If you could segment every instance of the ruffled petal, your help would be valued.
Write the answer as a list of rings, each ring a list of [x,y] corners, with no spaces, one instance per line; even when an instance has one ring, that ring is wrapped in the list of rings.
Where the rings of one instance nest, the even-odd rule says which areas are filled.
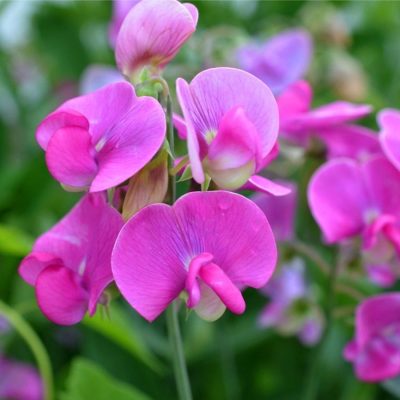
[[[42,270],[51,265],[58,265],[63,262],[60,257],[52,254],[46,253],[36,252],[32,252],[22,260],[18,270],[21,277],[29,284],[33,286],[35,285],[38,276]]]
[[[53,265],[46,268],[38,276],[36,284],[36,293],[38,304],[41,310],[46,317],[53,322],[60,325],[72,325],[80,322],[87,310],[88,304],[88,293],[84,290],[79,281],[79,276],[74,272],[66,267]]]

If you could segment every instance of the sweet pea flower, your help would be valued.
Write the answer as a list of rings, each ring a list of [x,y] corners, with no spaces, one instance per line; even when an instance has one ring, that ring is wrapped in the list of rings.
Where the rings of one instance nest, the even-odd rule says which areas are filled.
[[[378,122],[380,126],[381,130],[380,135],[380,140],[382,147],[383,151],[392,164],[400,171],[400,132],[399,134],[400,126],[400,111],[393,109],[386,109],[381,111],[378,115]]]
[[[187,299],[187,306],[203,318],[209,320],[214,320],[220,317],[227,308],[235,314],[242,314],[245,310],[245,302],[240,291],[246,286],[257,288],[263,287],[274,271],[277,257],[277,251],[275,241],[267,219],[260,209],[250,200],[238,194],[222,191],[192,192],[182,197],[172,206],[161,204],[151,205],[141,210],[130,219],[122,230],[115,245],[112,257],[112,265],[115,281],[123,296],[136,311],[149,321],[154,321],[170,304],[183,293]]]
[[[344,355],[345,359],[353,363],[356,375],[361,380],[369,382],[378,382],[396,377],[400,374],[400,293],[386,293],[366,299],[358,307],[356,313],[356,330],[355,337],[352,341],[348,343],[344,350]]]
[[[297,335],[303,344],[311,346],[317,344],[323,331],[324,321],[323,316],[316,302],[311,288],[305,277],[305,271],[303,259],[295,258],[290,263],[283,265],[279,271],[261,291],[271,299],[269,303],[262,312],[259,318],[259,324],[263,327],[275,327],[279,333],[289,335]]]
[[[120,29],[123,22],[125,18],[129,12],[135,5],[142,0],[113,0],[112,20],[109,26],[109,40],[112,47],[114,47]]]
[[[277,197],[259,192],[254,194],[250,199],[255,202],[265,214],[270,224],[276,240],[279,241],[290,241],[294,236],[294,231],[295,215],[297,204],[297,187],[295,183],[286,181],[279,181],[282,185],[290,189],[291,191],[288,195],[281,197]]]
[[[331,160],[317,170],[311,180],[308,190],[308,201],[313,215],[320,227],[328,243],[335,243],[342,242],[349,238],[361,236],[363,247],[363,260],[368,273],[371,280],[382,286],[389,286],[393,284],[400,274],[399,256],[400,252],[400,204],[398,200],[400,196],[400,173],[384,157],[376,156],[360,164],[350,159],[341,159]]]
[[[195,31],[198,19],[198,12],[196,7],[189,3],[181,3],[177,0],[142,0],[131,9],[123,22],[118,34],[116,42],[116,60],[118,67],[123,74],[131,79],[135,80],[135,76],[145,67],[155,70],[163,69],[175,56],[183,44]]]
[[[92,192],[102,191],[120,184],[131,177],[149,162],[162,145],[166,131],[165,116],[161,106],[155,99],[148,97],[136,97],[133,86],[126,82],[117,82],[106,86],[92,93],[71,99],[63,104],[42,121],[36,132],[37,141],[46,153],[46,162],[52,176],[70,190],[88,190]]]
[[[181,137],[186,137],[191,170],[194,180],[199,183],[204,183],[207,175],[222,189],[235,190],[246,184],[276,195],[286,195],[289,190],[265,178],[254,174],[266,166],[271,160],[271,154],[275,155],[279,121],[276,102],[271,91],[262,81],[247,72],[232,68],[212,68],[199,73],[189,84],[180,77],[177,81],[177,95],[183,114],[183,120],[175,119]]]
[[[312,55],[313,46],[311,37],[308,32],[302,29],[290,29],[282,32],[272,37],[263,45],[251,44],[239,49],[237,57],[240,65],[243,69],[258,77],[270,87],[274,94],[279,94],[291,84],[302,78],[306,72],[310,64]]]
[[[292,85],[277,99],[280,118],[280,133],[283,138],[299,146],[307,148],[313,137],[323,142],[326,148],[328,158],[345,157],[360,159],[370,155],[381,154],[379,141],[374,132],[364,127],[347,124],[368,115],[372,108],[368,105],[358,105],[343,101],[337,101],[311,110],[311,104],[313,95],[311,86],[306,81],[299,81]]]
[[[10,400],[43,400],[43,391],[42,382],[37,370],[28,364],[7,359],[0,355],[0,398]]]
[[[97,304],[106,300],[102,295],[105,289],[113,280],[111,269],[111,254],[114,243],[123,224],[120,214],[113,208],[107,204],[104,193],[86,194],[82,199],[63,219],[47,232],[37,239],[30,254],[23,259],[19,268],[20,275],[29,284],[34,286],[39,307],[45,316],[50,320],[61,325],[71,325],[80,321],[88,309],[91,316],[95,313]]]

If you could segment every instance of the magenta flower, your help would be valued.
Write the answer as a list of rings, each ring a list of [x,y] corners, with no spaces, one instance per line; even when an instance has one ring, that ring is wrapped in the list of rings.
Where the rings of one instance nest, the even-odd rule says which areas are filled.
[[[35,368],[27,364],[7,359],[1,356],[0,357],[0,398],[10,400],[43,400],[43,390],[41,378]]]
[[[278,183],[280,183],[291,190],[291,193],[282,197],[277,197],[262,193],[256,193],[251,198],[260,208],[265,214],[270,224],[276,240],[281,241],[287,241],[293,239],[294,235],[294,230],[295,216],[297,204],[297,190],[296,183],[284,181]]]
[[[358,306],[356,314],[356,330],[355,339],[348,343],[344,351],[344,357],[354,364],[355,373],[360,380],[371,382],[377,382],[389,379],[400,375],[400,293],[387,293],[372,297],[364,301]]]
[[[341,157],[347,157],[359,159],[368,155],[381,154],[379,142],[374,132],[364,127],[347,124],[363,117],[371,112],[371,107],[367,105],[357,105],[342,101],[338,101],[311,110],[312,94],[312,88],[306,81],[299,81],[288,88],[278,99],[280,118],[280,132],[282,137],[295,144],[304,147],[308,147],[312,138],[317,138],[325,144],[328,158]]]
[[[239,315],[245,311],[245,302],[240,291],[246,286],[260,288],[267,282],[274,270],[277,257],[277,249],[271,229],[265,216],[253,202],[238,194],[221,191],[212,192],[192,192],[179,199],[172,207],[164,204],[151,205],[143,209],[129,220],[122,230],[117,240],[112,257],[112,267],[116,283],[124,297],[136,311],[149,321],[153,321],[167,308],[169,304],[184,292],[187,298],[187,305],[205,319],[214,320],[221,316],[226,308]]]
[[[21,263],[19,270],[21,277],[29,284],[35,287],[38,304],[41,310],[48,319],[60,325],[71,325],[80,321],[88,309],[91,316],[95,313],[97,304],[103,301],[102,294],[104,290],[113,280],[111,269],[111,254],[114,243],[123,223],[120,214],[113,208],[106,203],[105,194],[88,194],[57,224],[37,240],[32,251]]]
[[[194,179],[199,183],[203,183],[207,174],[222,189],[235,190],[247,183],[252,184],[262,190],[276,194],[288,194],[288,190],[262,177],[254,174],[260,170],[271,160],[271,153],[276,153],[276,143],[278,131],[278,112],[276,102],[269,88],[257,78],[244,71],[231,68],[214,68],[199,73],[189,84],[180,77],[177,81],[177,94],[185,121],[175,118],[175,122],[181,137],[186,135],[191,168]]]
[[[75,190],[88,190],[92,192],[102,191],[120,184],[132,176],[148,163],[160,148],[165,137],[166,127],[164,111],[156,100],[149,97],[136,97],[133,87],[125,82],[119,82],[104,87],[93,93],[72,99],[63,104],[42,121],[37,130],[36,135],[37,140],[46,153],[46,162],[51,174],[64,185]]]
[[[400,250],[400,204],[398,200],[400,196],[400,173],[384,157],[374,157],[361,164],[349,159],[343,159],[331,160],[320,168],[312,178],[309,186],[308,195],[309,204],[314,217],[318,223],[328,243],[334,243],[341,242],[348,238],[361,236],[363,244],[363,251],[364,263],[371,279],[382,286],[388,286],[394,283],[400,272],[400,268],[398,255]]]
[[[239,65],[245,70],[258,77],[270,87],[274,94],[279,94],[291,84],[302,78],[306,72],[311,61],[313,47],[311,37],[305,30],[299,29],[295,29],[282,32],[274,36],[262,45],[251,44],[239,49],[238,56]]]
[[[288,264],[282,266],[280,270],[262,290],[270,299],[269,303],[262,312],[259,318],[259,324],[263,327],[275,327],[277,331],[285,335],[297,335],[303,344],[308,345],[315,345],[319,340],[323,331],[324,323],[323,315],[320,310],[315,300],[313,292],[305,276],[305,270],[303,260],[296,258]]]
[[[142,0],[132,8],[122,23],[116,42],[116,61],[119,68],[124,75],[132,78],[143,68],[147,66],[151,69],[163,69],[175,56],[181,47],[196,29],[198,14],[196,7],[189,3],[181,3],[177,0]]]
[[[111,22],[109,26],[109,39],[113,48],[116,42],[117,37],[122,24],[125,18],[129,12],[135,5],[142,0],[113,0],[113,11],[112,18]]]
[[[381,129],[380,136],[380,141],[384,152],[386,156],[397,169],[400,170],[400,132],[399,134],[400,126],[400,111],[392,109],[385,109],[378,114],[378,121]]]

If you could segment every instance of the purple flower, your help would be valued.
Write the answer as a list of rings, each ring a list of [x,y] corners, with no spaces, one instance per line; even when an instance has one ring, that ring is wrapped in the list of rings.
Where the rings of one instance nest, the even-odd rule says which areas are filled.
[[[353,363],[356,375],[361,380],[369,382],[378,382],[392,378],[400,374],[400,293],[387,293],[372,297],[364,301],[358,306],[356,314],[356,330],[355,339],[348,343],[344,351],[344,357],[349,361]]]
[[[37,141],[46,153],[46,163],[53,177],[72,190],[87,190],[96,192],[108,189],[124,182],[147,164],[159,149],[165,137],[166,127],[164,111],[156,100],[149,97],[136,97],[133,87],[125,81],[108,85],[90,94],[71,99],[63,104],[42,121],[36,132]]]
[[[280,118],[280,132],[282,137],[295,144],[306,147],[310,144],[310,140],[314,137],[322,141],[326,146],[328,158],[347,157],[361,159],[368,155],[381,154],[381,150],[378,139],[374,132],[364,127],[353,125],[348,125],[348,123],[363,117],[371,112],[371,107],[367,105],[356,105],[348,102],[338,101],[311,110],[312,95],[312,89],[306,81],[299,81],[288,88],[278,99],[278,103]]]
[[[113,0],[113,11],[112,18],[111,22],[109,26],[109,40],[113,48],[115,45],[116,39],[122,24],[125,18],[131,9],[138,3],[143,0]]]
[[[118,34],[116,42],[116,60],[118,67],[122,73],[132,79],[145,67],[156,70],[164,68],[178,52],[180,48],[196,29],[198,14],[196,7],[189,3],[181,3],[176,0],[142,0],[130,10],[123,22]]]
[[[329,161],[318,170],[312,178],[309,186],[308,195],[309,204],[313,215],[322,230],[328,243],[334,243],[341,242],[348,238],[361,236],[363,244],[363,251],[364,263],[371,279],[382,286],[387,286],[393,284],[399,273],[400,227],[399,221],[400,213],[400,173],[384,157],[374,157],[361,164],[349,159],[338,159]]]
[[[378,114],[378,122],[380,126],[381,130],[380,135],[380,141],[384,152],[386,156],[395,167],[400,171],[400,132],[399,134],[400,126],[400,111],[392,109],[385,109]]]
[[[240,290],[246,286],[260,288],[267,282],[274,270],[277,257],[277,250],[271,229],[265,216],[253,202],[238,194],[221,191],[189,193],[178,200],[172,207],[164,204],[151,205],[141,210],[129,220],[122,230],[115,245],[112,257],[112,266],[116,284],[125,298],[136,311],[149,321],[153,321],[167,308],[169,304],[184,292],[187,298],[187,305],[205,319],[214,320],[220,317],[226,308],[239,315],[245,311],[245,303]]]
[[[43,400],[43,391],[41,379],[36,369],[27,364],[7,359],[1,356],[0,357],[0,398],[10,400]]]
[[[180,77],[177,81],[177,95],[184,117],[184,121],[175,119],[175,124],[179,122],[178,130],[182,136],[187,138],[188,151],[193,178],[199,183],[204,183],[207,174],[221,189],[235,190],[247,183],[256,186],[261,190],[279,195],[287,194],[289,190],[255,174],[264,167],[271,159],[271,152],[276,153],[276,143],[278,131],[278,112],[276,102],[269,88],[257,78],[244,71],[231,68],[216,68],[206,70],[198,74],[189,84]]]
[[[287,241],[293,239],[294,235],[294,229],[295,215],[297,203],[297,187],[293,182],[281,181],[280,183],[291,190],[291,193],[282,197],[277,197],[262,193],[256,193],[251,198],[260,208],[265,214],[270,224],[276,240],[281,241]]]
[[[320,339],[323,329],[324,323],[323,316],[318,306],[315,301],[312,290],[305,278],[304,263],[301,259],[296,258],[290,263],[282,266],[280,270],[262,290],[270,299],[269,303],[262,312],[259,318],[259,322],[262,327],[275,327],[280,333],[288,335],[297,335],[303,344],[310,345],[316,344]]]
[[[278,94],[285,90],[289,85],[302,78],[308,69],[312,55],[312,40],[309,34],[305,30],[299,29],[294,29],[282,32],[274,36],[262,45],[251,44],[239,49],[238,56],[239,65],[245,70],[258,77],[270,87],[274,94]]]
[[[34,245],[33,250],[21,263],[19,270],[21,277],[29,284],[35,287],[38,304],[41,310],[48,319],[60,325],[71,325],[80,321],[88,309],[91,316],[95,313],[97,303],[103,301],[101,297],[104,290],[113,280],[111,269],[111,254],[114,243],[123,223],[120,214],[106,203],[105,194],[87,194],[61,221],[38,239]]]
[[[88,94],[97,90],[109,84],[119,82],[125,81],[124,77],[121,74],[116,68],[106,65],[101,65],[94,64],[87,67],[83,73],[80,80],[80,94]]]

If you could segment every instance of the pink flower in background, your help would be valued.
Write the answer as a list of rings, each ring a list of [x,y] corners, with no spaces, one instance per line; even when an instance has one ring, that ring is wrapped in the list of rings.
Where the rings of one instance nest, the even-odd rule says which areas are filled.
[[[265,216],[253,202],[238,194],[221,191],[189,193],[178,200],[172,207],[164,204],[150,205],[131,218],[122,230],[117,240],[112,257],[112,266],[116,284],[125,298],[136,311],[149,321],[153,321],[184,291],[187,297],[187,305],[205,319],[214,320],[221,316],[226,308],[239,315],[245,311],[245,303],[240,290],[247,286],[260,288],[267,282],[274,270],[277,257],[276,244],[269,224]]]
[[[43,400],[43,391],[42,382],[37,370],[28,364],[4,358],[0,354],[0,398],[10,400]]]
[[[131,78],[143,68],[147,66],[156,70],[164,68],[175,56],[184,43],[195,31],[198,19],[198,12],[195,6],[189,3],[181,3],[177,0],[142,0],[130,10],[123,22],[118,34],[116,42],[116,60],[118,67],[123,74]]]
[[[304,261],[296,257],[291,263],[283,265],[279,271],[262,290],[270,299],[269,303],[262,312],[259,318],[259,322],[262,327],[275,327],[278,332],[287,335],[297,335],[303,344],[310,345],[315,345],[320,339],[323,329],[324,324],[323,315],[316,302],[311,288],[306,280]]]
[[[79,86],[80,88],[80,94],[88,94],[97,90],[109,84],[119,82],[125,81],[125,79],[117,69],[108,65],[92,64],[87,67],[83,73],[81,77]]]
[[[368,155],[381,154],[378,138],[372,131],[364,127],[347,124],[363,117],[371,112],[371,107],[367,105],[358,105],[342,101],[337,101],[311,110],[311,104],[313,95],[311,86],[306,81],[299,81],[288,88],[277,100],[280,114],[280,134],[287,140],[303,147],[307,147],[314,136],[326,145],[328,159],[341,156],[359,159]]]
[[[374,157],[361,164],[349,159],[341,159],[331,160],[320,168],[314,175],[311,180],[308,191],[309,204],[313,215],[320,227],[328,243],[337,243],[353,237],[361,236],[363,244],[363,258],[370,279],[382,286],[389,286],[393,284],[400,274],[399,256],[400,252],[400,173],[384,157]]]
[[[120,214],[113,208],[106,203],[105,194],[87,194],[63,219],[35,242],[32,252],[22,260],[19,270],[21,277],[29,284],[35,287],[37,300],[40,308],[47,318],[60,325],[71,325],[80,321],[88,309],[91,316],[95,313],[97,303],[103,301],[101,297],[104,290],[113,280],[111,269],[111,254],[114,243],[123,224]]]
[[[295,216],[297,204],[297,187],[295,183],[286,181],[280,181],[280,183],[291,190],[291,193],[282,197],[277,197],[262,193],[256,193],[251,198],[260,208],[265,214],[270,224],[276,240],[281,241],[287,241],[293,239],[294,235],[294,230]]]
[[[369,298],[364,301],[358,306],[356,314],[356,330],[355,339],[348,343],[344,351],[344,357],[354,364],[354,368],[358,379],[369,382],[376,382],[383,381],[400,375],[400,293],[386,293]]]
[[[142,0],[113,0],[113,11],[112,18],[111,22],[109,26],[109,40],[113,48],[116,42],[117,36],[124,20],[127,15],[132,8]]]
[[[255,185],[261,190],[279,195],[287,194],[290,190],[254,174],[264,167],[271,159],[271,153],[276,153],[276,143],[278,131],[278,112],[276,102],[269,88],[257,78],[244,71],[231,68],[212,68],[199,73],[189,84],[180,77],[177,81],[177,95],[183,114],[184,120],[175,119],[175,124],[179,125],[180,136],[186,136],[191,169],[194,179],[199,183],[204,183],[207,173],[220,188],[232,190],[238,189],[248,182]]]
[[[238,53],[238,57],[239,65],[245,70],[256,76],[268,85],[274,94],[279,94],[291,84],[300,79],[305,75],[310,64],[313,50],[313,46],[311,37],[307,31],[300,29],[295,29],[282,32],[272,37],[262,45],[250,44],[240,49]]]
[[[400,111],[392,109],[386,109],[381,111],[378,115],[378,122],[381,128],[380,135],[380,141],[384,152],[386,156],[395,167],[400,171]]]
[[[105,190],[122,183],[131,177],[149,162],[162,145],[166,130],[165,116],[161,106],[155,99],[148,97],[136,97],[133,87],[129,83],[120,82],[108,85],[90,94],[71,99],[63,104],[42,121],[37,130],[36,135],[37,140],[46,153],[46,163],[53,177],[72,190],[88,190],[94,192]]]

